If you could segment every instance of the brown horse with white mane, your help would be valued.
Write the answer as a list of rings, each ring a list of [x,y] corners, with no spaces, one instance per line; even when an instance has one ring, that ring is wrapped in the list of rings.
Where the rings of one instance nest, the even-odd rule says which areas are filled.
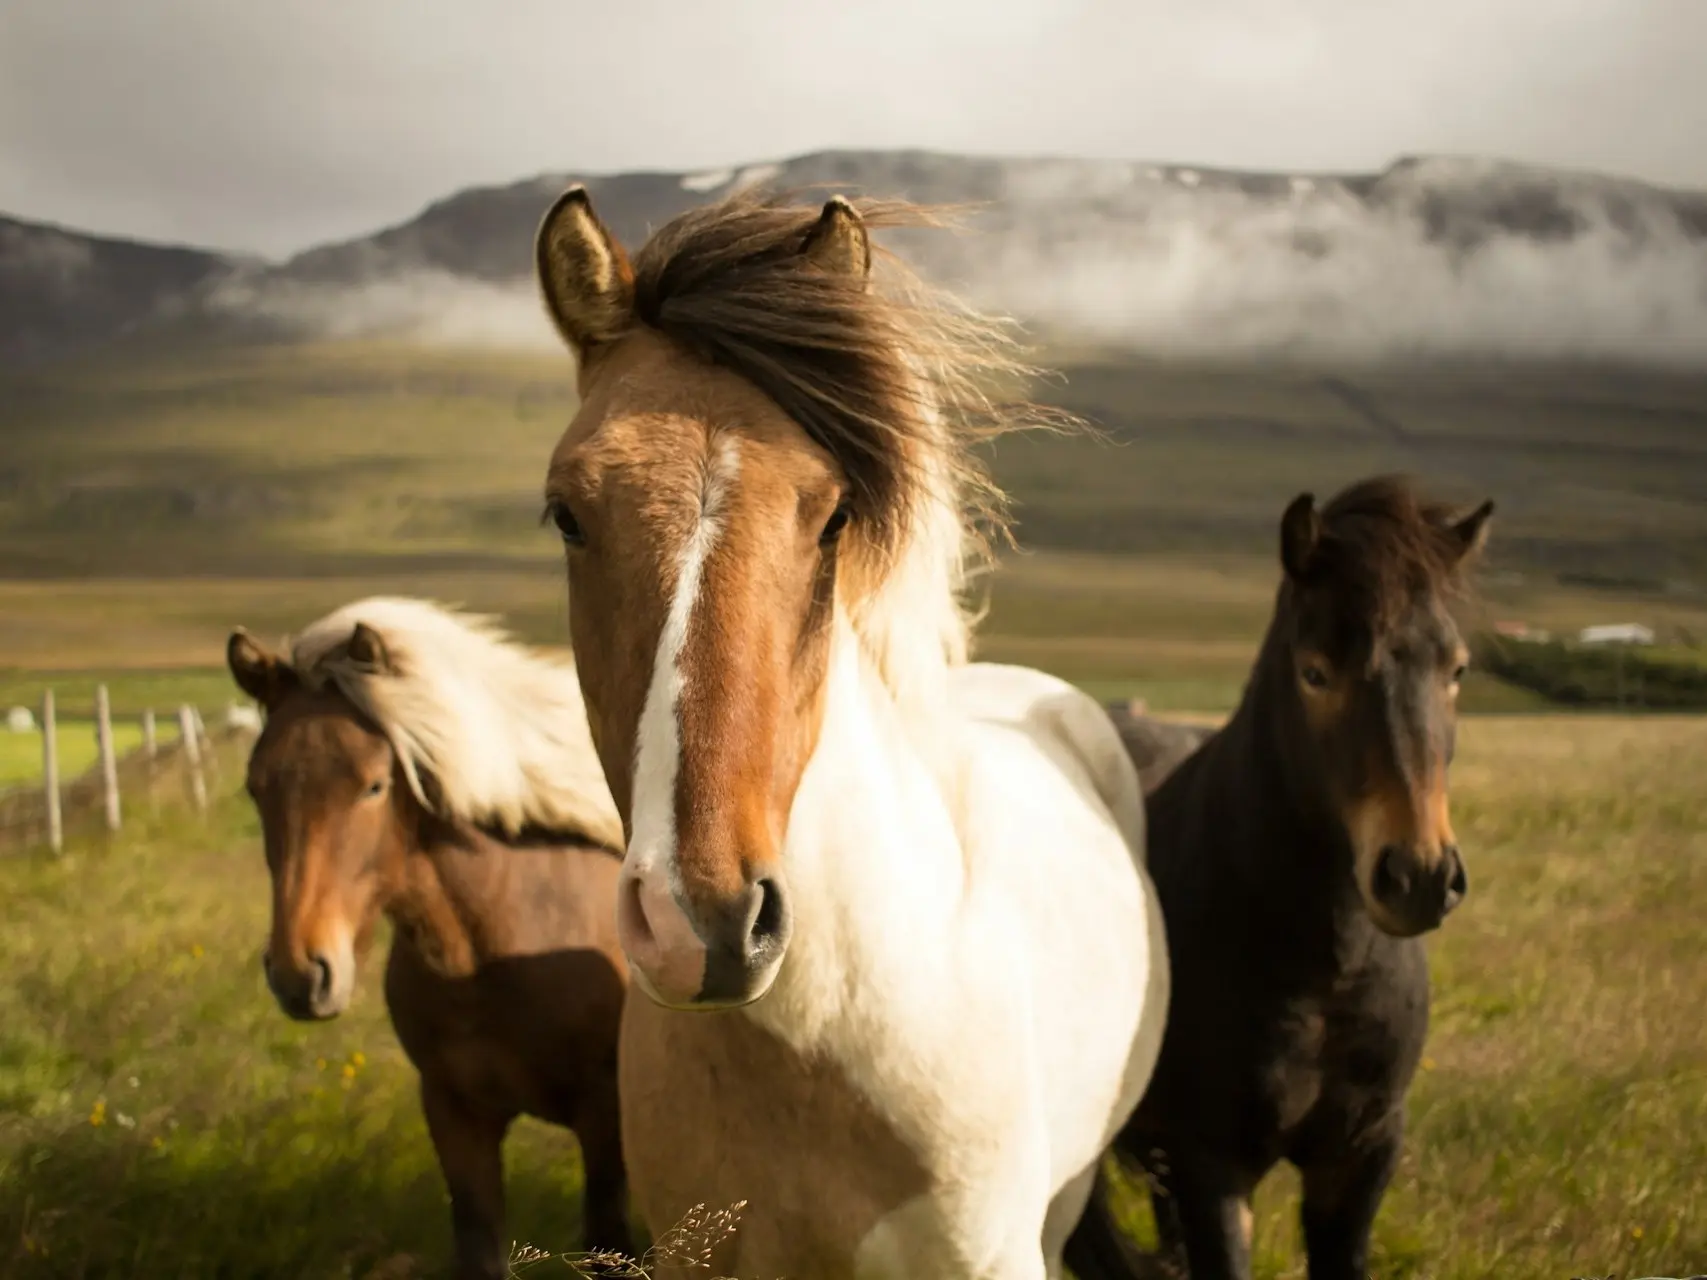
[[[1457,697],[1467,657],[1451,608],[1459,583],[1487,536],[1491,501],[1465,513],[1424,499],[1403,478],[1379,477],[1355,484],[1319,509],[1308,493],[1294,500],[1280,521],[1282,576],[1271,624],[1240,705],[1228,723],[1170,771],[1148,796],[1150,866],[1163,904],[1176,999],[1153,1082],[1114,1150],[1149,1170],[1164,1253],[1197,1280],[1249,1280],[1251,1194],[1273,1165],[1286,1159],[1303,1175],[1302,1225],[1311,1280],[1364,1280],[1372,1224],[1400,1152],[1405,1097],[1425,1043],[1429,1006],[1428,970],[1420,935],[1438,927],[1467,892],[1468,879],[1450,820],[1447,779],[1455,743]],[[1066,1251],[1080,1280],[1147,1275],[1151,1271],[1115,1226],[1100,1188]]]
[[[337,1017],[351,998],[357,967],[381,913],[395,926],[384,986],[387,1007],[403,1048],[420,1075],[422,1107],[451,1199],[459,1277],[485,1280],[508,1275],[501,1145],[510,1122],[523,1113],[568,1127],[579,1137],[585,1170],[584,1227],[589,1250],[629,1252],[626,1180],[620,1136],[616,1055],[628,971],[615,933],[615,898],[623,835],[590,743],[573,669],[508,642],[485,624],[417,600],[378,598],[348,605],[306,628],[287,659],[267,652],[241,630],[230,636],[227,659],[236,683],[266,709],[266,722],[249,761],[247,786],[260,814],[273,889],[273,926],[263,957],[268,984],[285,1013],[302,1020]]]

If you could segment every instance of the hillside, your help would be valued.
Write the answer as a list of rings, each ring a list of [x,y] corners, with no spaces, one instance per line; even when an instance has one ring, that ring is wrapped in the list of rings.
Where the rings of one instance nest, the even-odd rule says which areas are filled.
[[[15,410],[0,421],[0,556],[9,576],[226,573],[245,576],[535,564],[552,553],[536,524],[543,461],[574,407],[568,358],[347,342],[108,357],[0,378],[0,398]],[[1673,580],[1707,583],[1707,376],[1570,366],[1433,364],[1360,367],[1202,363],[1078,355],[1036,393],[1082,412],[1102,428],[1103,439],[1012,438],[997,447],[994,466],[1014,497],[1022,540],[1030,547],[1111,552],[1268,551],[1279,509],[1302,488],[1321,493],[1374,470],[1407,469],[1465,501],[1493,494],[1501,504],[1499,555],[1514,568],[1635,578],[1657,587]]]
[[[104,343],[193,309],[208,287],[239,268],[239,259],[191,248],[155,245],[87,235],[62,228],[0,216],[0,364],[20,364]]]

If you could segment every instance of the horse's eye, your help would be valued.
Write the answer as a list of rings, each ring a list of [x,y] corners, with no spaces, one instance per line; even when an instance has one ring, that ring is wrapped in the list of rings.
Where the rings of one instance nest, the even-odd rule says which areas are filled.
[[[1452,674],[1452,682],[1455,686],[1463,681],[1467,674],[1468,669],[1467,664],[1461,664],[1455,668]]]
[[[383,794],[386,789],[386,780],[382,779],[378,779],[369,784],[363,793],[364,798],[374,798]]]
[[[1329,682],[1326,674],[1319,665],[1309,664],[1302,669],[1302,678],[1306,684],[1315,689],[1325,689]]]
[[[584,544],[584,535],[576,518],[568,506],[560,500],[553,500],[547,504],[545,515],[556,527],[566,546],[580,546]]]
[[[849,521],[852,512],[845,501],[837,506],[827,521],[820,535],[820,545],[827,547],[835,543]]]

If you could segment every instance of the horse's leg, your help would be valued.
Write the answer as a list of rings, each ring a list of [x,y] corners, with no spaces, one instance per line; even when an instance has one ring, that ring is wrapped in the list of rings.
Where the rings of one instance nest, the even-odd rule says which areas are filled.
[[[1315,1161],[1302,1169],[1303,1195],[1301,1215],[1310,1280],[1366,1280],[1369,1243],[1374,1219],[1398,1161],[1402,1137],[1402,1119],[1396,1114],[1380,1132],[1354,1142],[1343,1159]]]
[[[1176,1154],[1170,1153],[1171,1163],[1161,1181],[1174,1206],[1190,1280],[1250,1280],[1250,1210],[1246,1190],[1228,1172],[1214,1170],[1196,1162],[1183,1162]]]
[[[450,1194],[459,1280],[503,1280],[509,1272],[507,1251],[502,1238],[504,1211],[502,1144],[510,1118],[481,1114],[466,1105],[449,1088],[422,1075],[421,1100],[426,1122]]]
[[[616,1083],[613,1073],[606,1086],[595,1089],[577,1108],[575,1128],[581,1147],[584,1171],[583,1212],[585,1250],[594,1254],[615,1254],[632,1259],[636,1257],[629,1225],[627,1185]]]

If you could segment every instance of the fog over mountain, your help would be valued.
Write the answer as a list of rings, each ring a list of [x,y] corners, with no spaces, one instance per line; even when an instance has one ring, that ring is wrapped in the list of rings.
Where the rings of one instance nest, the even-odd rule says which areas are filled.
[[[23,224],[0,223],[0,351],[34,353],[184,314],[299,336],[405,336],[425,341],[541,348],[555,343],[530,279],[533,230],[550,200],[571,180],[586,181],[599,212],[630,245],[680,210],[754,183],[977,205],[965,235],[911,232],[890,242],[926,273],[1057,338],[1161,355],[1348,359],[1445,356],[1594,359],[1707,368],[1707,193],[1670,191],[1630,180],[1483,160],[1433,157],[1401,159],[1378,174],[1256,174],[1134,162],[977,158],[911,151],[826,152],[720,172],[542,176],[502,187],[461,190],[403,224],[271,264],[81,238]]]

